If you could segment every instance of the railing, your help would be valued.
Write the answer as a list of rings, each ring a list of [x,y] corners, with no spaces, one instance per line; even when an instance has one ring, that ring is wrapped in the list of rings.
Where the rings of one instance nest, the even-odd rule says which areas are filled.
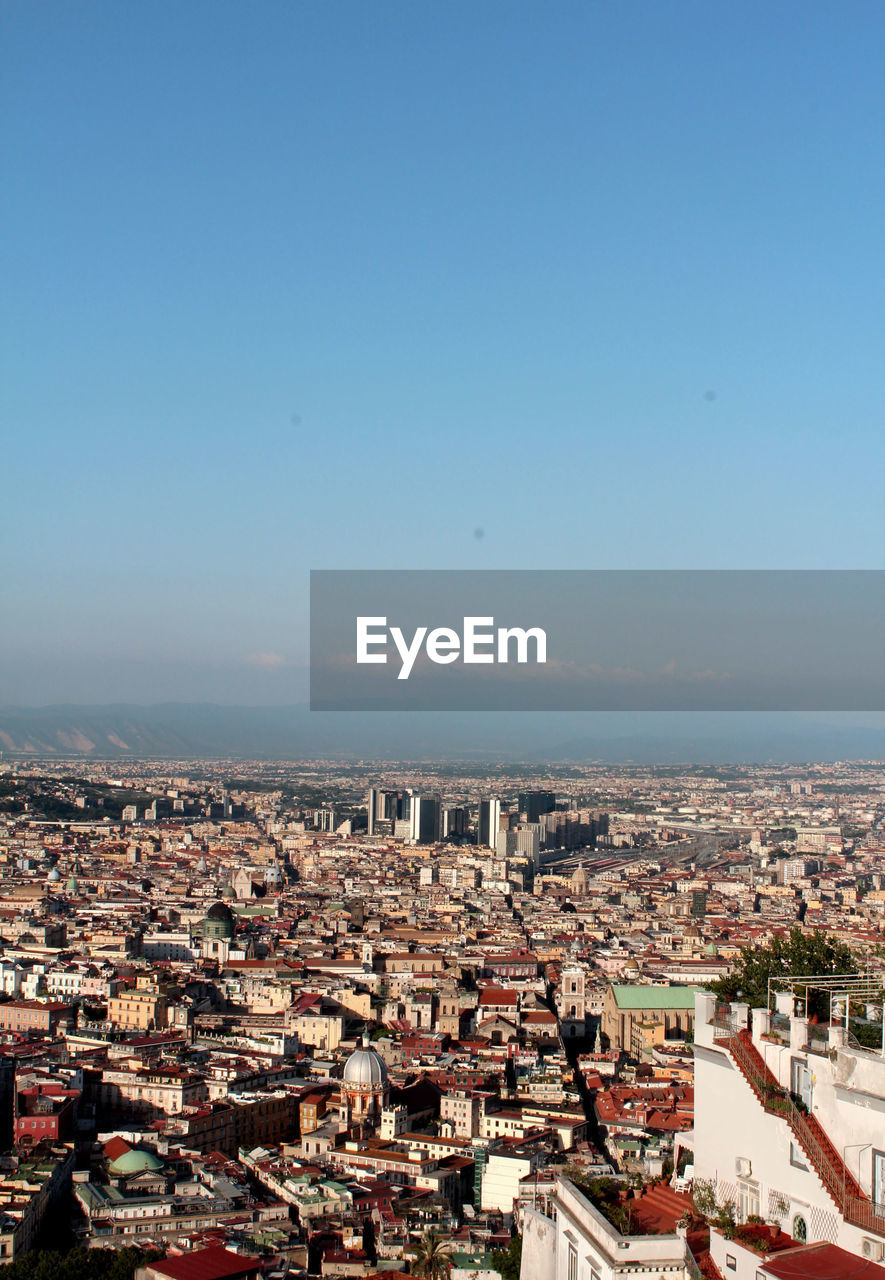
[[[885,1236],[885,1205],[873,1203],[867,1200],[852,1196],[846,1196],[842,1208],[843,1215],[847,1221],[861,1229],[872,1232],[881,1236]]]
[[[728,1049],[757,1095],[765,1110],[786,1120],[796,1138],[845,1220],[863,1229],[885,1236],[885,1207],[854,1193],[857,1183],[827,1140],[822,1142],[816,1132],[817,1122],[796,1104],[790,1094],[779,1085],[761,1061],[756,1050],[747,1045],[740,1036],[735,1035],[728,1042]]]
[[[705,1280],[705,1276],[699,1267],[690,1249],[686,1246],[686,1257],[685,1268],[690,1280]]]
[[[715,1006],[713,1018],[711,1019],[712,1025],[718,1028],[727,1030],[733,1034],[736,1034],[737,1030],[741,1029],[736,1018],[732,1012],[731,1005],[726,1002],[717,1001]]]

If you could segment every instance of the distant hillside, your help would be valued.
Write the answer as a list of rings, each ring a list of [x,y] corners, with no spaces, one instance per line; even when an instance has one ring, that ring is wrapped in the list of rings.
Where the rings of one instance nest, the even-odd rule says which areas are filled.
[[[273,759],[348,758],[399,760],[607,761],[613,763],[729,763],[869,759],[885,760],[885,728],[838,726],[792,715],[654,714],[645,717],[579,713],[311,713],[306,706],[236,707],[207,704],[168,703],[153,705],[62,706],[0,709],[0,749],[6,757],[45,756]]]

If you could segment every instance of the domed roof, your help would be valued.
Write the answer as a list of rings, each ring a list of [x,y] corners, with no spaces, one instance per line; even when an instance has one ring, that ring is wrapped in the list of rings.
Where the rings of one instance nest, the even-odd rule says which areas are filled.
[[[349,1058],[344,1069],[343,1078],[345,1083],[356,1085],[375,1085],[382,1086],[386,1085],[388,1078],[387,1068],[383,1060],[374,1049],[364,1042],[363,1046],[354,1051]]]
[[[110,1163],[108,1167],[111,1173],[119,1175],[129,1176],[147,1171],[155,1172],[163,1169],[164,1163],[162,1159],[150,1151],[132,1148],[123,1153]]]
[[[47,880],[52,883],[58,883],[61,879],[61,875],[57,867],[53,867],[48,873]]]
[[[230,923],[234,922],[234,917],[230,908],[223,901],[216,901],[209,909],[205,918],[209,920],[213,920],[224,921]]]

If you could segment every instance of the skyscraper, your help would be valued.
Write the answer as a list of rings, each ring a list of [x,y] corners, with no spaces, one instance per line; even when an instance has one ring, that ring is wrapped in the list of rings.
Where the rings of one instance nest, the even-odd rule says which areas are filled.
[[[477,828],[477,844],[495,849],[500,822],[500,815],[501,807],[499,798],[491,797],[486,799],[480,799],[479,806]]]
[[[434,843],[440,839],[441,815],[441,806],[440,797],[435,794],[413,794],[411,800],[410,825],[410,837],[413,843],[424,844]]]
[[[555,794],[547,791],[529,791],[518,793],[518,806],[520,813],[525,813],[527,822],[535,824],[542,815],[551,812],[555,809],[556,798]]]

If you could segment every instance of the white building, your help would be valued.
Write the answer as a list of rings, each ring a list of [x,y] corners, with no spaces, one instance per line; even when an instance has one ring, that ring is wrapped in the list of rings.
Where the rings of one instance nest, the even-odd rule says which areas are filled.
[[[481,1210],[486,1211],[497,1210],[505,1214],[512,1213],[519,1196],[519,1188],[521,1180],[530,1176],[542,1163],[541,1151],[524,1151],[490,1150],[482,1173],[481,1192]]]
[[[200,955],[200,944],[193,941],[188,930],[169,931],[153,931],[144,935],[142,942],[142,953],[145,960],[152,961],[179,961],[192,962]]]
[[[549,1214],[528,1207],[523,1210],[523,1239],[521,1280],[613,1280],[617,1277],[645,1277],[649,1280],[688,1280],[697,1274],[685,1238],[680,1234],[664,1234],[649,1236],[622,1236],[590,1202],[584,1194],[567,1179],[558,1176],[553,1194],[549,1200]]]
[[[700,1183],[709,1183],[719,1202],[732,1201],[739,1222],[756,1213],[800,1242],[830,1242],[857,1256],[879,1262],[885,1253],[885,1059],[880,1052],[846,1046],[841,1025],[818,1028],[801,1017],[785,1016],[793,996],[778,997],[785,1011],[779,1019],[763,1008],[750,1011],[746,1005],[718,1006],[712,993],[697,992],[695,1026],[695,1196]],[[735,1265],[722,1272],[737,1280],[745,1280]],[[726,1265],[714,1256],[721,1270]]]

